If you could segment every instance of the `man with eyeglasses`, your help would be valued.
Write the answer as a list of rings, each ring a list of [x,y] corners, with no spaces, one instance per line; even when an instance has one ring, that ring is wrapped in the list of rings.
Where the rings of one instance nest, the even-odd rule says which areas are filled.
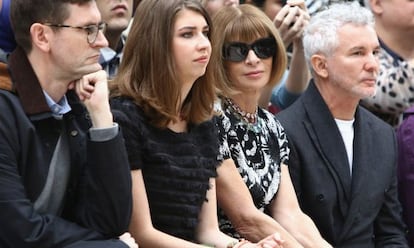
[[[117,248],[138,247],[134,240],[127,232],[132,205],[130,169],[120,130],[113,120],[108,101],[107,75],[98,62],[100,49],[109,45],[103,34],[105,26],[94,0],[30,0],[12,0],[11,5],[11,21],[18,47],[11,53],[8,62],[8,76],[6,70],[1,70],[0,113],[0,247],[42,247],[84,247],[92,248],[113,247]]]

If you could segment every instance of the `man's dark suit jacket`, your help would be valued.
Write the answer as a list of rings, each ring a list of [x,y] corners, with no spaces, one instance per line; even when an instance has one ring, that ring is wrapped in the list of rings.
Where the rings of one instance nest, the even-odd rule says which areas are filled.
[[[292,179],[302,210],[312,218],[324,238],[336,248],[408,247],[405,235],[405,227],[401,218],[401,208],[398,200],[396,174],[397,151],[395,133],[392,127],[379,119],[362,107],[358,107],[355,115],[354,130],[353,169],[351,178],[347,155],[342,137],[334,119],[312,80],[309,87],[295,103],[276,116],[286,130],[291,148],[289,167]]]

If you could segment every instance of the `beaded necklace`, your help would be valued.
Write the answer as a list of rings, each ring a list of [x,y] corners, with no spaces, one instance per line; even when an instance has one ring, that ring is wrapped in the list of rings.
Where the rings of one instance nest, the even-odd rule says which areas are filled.
[[[232,110],[244,121],[249,124],[254,124],[257,122],[258,118],[258,112],[257,107],[254,113],[250,113],[243,110],[235,103],[229,98],[225,98],[226,103],[228,104],[231,109]]]

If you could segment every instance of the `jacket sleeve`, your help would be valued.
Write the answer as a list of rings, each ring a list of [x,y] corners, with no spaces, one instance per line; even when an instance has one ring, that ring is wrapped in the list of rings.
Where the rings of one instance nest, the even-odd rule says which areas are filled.
[[[301,188],[301,171],[300,166],[301,162],[299,161],[300,159],[297,150],[293,141],[287,137],[288,141],[289,152],[288,165],[290,175],[295,191],[298,201],[301,206],[301,202],[302,196],[301,198],[302,193]]]
[[[75,223],[54,215],[45,214],[41,214],[35,211],[32,203],[27,194],[27,190],[23,181],[24,167],[19,167],[20,164],[24,164],[28,167],[33,166],[37,166],[36,161],[27,159],[27,153],[36,147],[36,143],[32,142],[35,135],[30,123],[23,111],[19,106],[19,101],[10,94],[0,90],[0,224],[0,247],[40,247],[44,248],[55,247],[77,247],[76,244],[83,243],[87,247],[107,247],[126,248],[127,246],[121,241],[117,239],[103,240],[104,236],[97,231],[83,227]],[[38,178],[37,175],[33,175],[33,182]],[[101,240],[98,245],[96,240]]]
[[[97,142],[89,140],[87,144],[87,162],[85,172],[79,185],[80,193],[77,215],[77,219],[86,226],[100,232],[108,237],[119,236],[128,230],[132,208],[132,185],[130,169],[124,141],[120,131],[116,137],[110,140],[101,142]]]

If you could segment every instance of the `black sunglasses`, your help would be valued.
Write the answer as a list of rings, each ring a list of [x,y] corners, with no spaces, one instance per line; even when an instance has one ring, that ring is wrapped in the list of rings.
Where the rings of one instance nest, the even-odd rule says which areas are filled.
[[[250,44],[239,42],[234,42],[224,45],[223,50],[223,56],[224,60],[235,62],[239,62],[244,61],[247,57],[250,50],[253,50],[258,58],[262,59],[266,59],[274,56],[277,49],[276,45],[276,41],[274,37],[269,37],[260,39],[259,39]]]

